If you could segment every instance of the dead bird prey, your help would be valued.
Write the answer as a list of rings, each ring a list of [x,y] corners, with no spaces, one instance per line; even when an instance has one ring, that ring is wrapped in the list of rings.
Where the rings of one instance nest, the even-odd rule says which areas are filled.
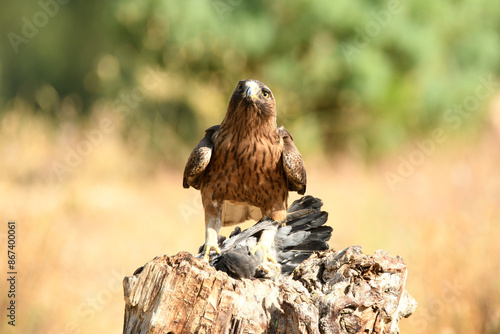
[[[228,239],[220,238],[219,243],[220,253],[211,257],[210,264],[217,269],[225,272],[235,278],[268,277],[275,277],[280,274],[288,275],[315,251],[328,250],[327,241],[331,238],[332,228],[324,225],[328,218],[328,212],[321,211],[322,201],[311,196],[305,196],[291,204],[284,225],[279,227],[270,248],[270,252],[278,260],[276,265],[264,262],[259,254],[254,254],[250,251],[255,245],[263,232],[272,228],[276,228],[279,223],[269,219],[264,219],[243,232],[238,226]],[[203,257],[204,246],[201,246],[197,257]]]

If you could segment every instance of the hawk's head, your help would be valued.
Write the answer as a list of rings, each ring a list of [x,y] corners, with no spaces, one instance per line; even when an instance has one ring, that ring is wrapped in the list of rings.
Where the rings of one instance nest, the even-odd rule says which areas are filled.
[[[243,80],[238,83],[230,99],[228,107],[228,113],[236,113],[239,117],[247,119],[254,117],[268,119],[276,119],[276,106],[273,94],[269,88],[263,83],[256,80],[250,79],[248,80]]]

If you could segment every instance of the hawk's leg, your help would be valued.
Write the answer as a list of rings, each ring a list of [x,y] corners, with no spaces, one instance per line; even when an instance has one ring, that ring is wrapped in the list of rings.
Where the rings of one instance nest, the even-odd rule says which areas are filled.
[[[205,261],[209,262],[210,258],[210,253],[212,250],[219,254],[220,253],[220,249],[218,245],[218,233],[221,227],[220,210],[217,209],[221,206],[213,202],[212,206],[214,210],[209,210],[205,209],[205,223],[206,227],[204,257],[203,257]]]
[[[273,263],[277,263],[275,256],[271,251],[273,247],[274,243],[274,239],[276,232],[276,228],[271,230],[264,230],[262,233],[258,243],[250,250],[254,255],[259,249],[262,250],[262,260],[263,262],[267,261]],[[286,210],[277,210],[272,213],[271,218],[276,221],[284,224],[286,219]]]

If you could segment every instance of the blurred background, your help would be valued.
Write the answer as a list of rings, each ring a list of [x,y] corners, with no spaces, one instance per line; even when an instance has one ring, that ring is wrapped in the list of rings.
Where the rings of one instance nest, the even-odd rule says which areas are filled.
[[[17,320],[13,329],[2,315],[0,332],[60,334],[122,331],[124,303],[121,280],[155,256],[186,251],[195,253],[204,240],[203,212],[198,191],[181,189],[182,171],[188,155],[208,127],[221,122],[232,91],[240,79],[253,78],[264,82],[272,89],[278,105],[278,123],[290,130],[308,168],[308,193],[323,199],[334,233],[329,245],[337,250],[359,243],[367,254],[380,248],[404,258],[409,270],[407,289],[420,304],[415,314],[401,322],[401,333],[500,333],[500,232],[500,4],[497,0],[423,1],[253,1],[231,0],[144,0],[84,1],[42,0],[38,2],[5,2],[0,17],[0,226],[0,247],[7,249],[7,220],[17,221]],[[0,304],[3,315],[9,301],[3,283]],[[7,273],[7,260],[4,255],[0,267]]]

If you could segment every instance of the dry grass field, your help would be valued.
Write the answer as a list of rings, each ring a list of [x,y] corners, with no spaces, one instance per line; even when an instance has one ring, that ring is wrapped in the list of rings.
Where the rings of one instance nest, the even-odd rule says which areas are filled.
[[[4,315],[8,300],[3,277],[0,305],[2,311],[0,333],[118,333],[122,331],[123,309],[122,278],[155,256],[183,251],[195,252],[203,240],[203,216],[198,194],[194,189],[184,190],[181,185],[182,170],[149,163],[139,151],[133,151],[124,146],[116,131],[103,131],[94,137],[94,144],[85,146],[85,132],[69,123],[56,128],[40,116],[14,109],[0,119],[0,248],[2,273],[6,273],[7,220],[15,220],[17,224],[17,316],[15,329],[8,325]],[[369,168],[352,158],[338,157],[333,159],[306,157],[309,178],[308,193],[323,199],[334,233],[330,243],[332,248],[341,249],[353,244],[362,245],[367,253],[382,249],[404,258],[409,268],[407,288],[419,303],[416,313],[401,322],[401,333],[500,333],[500,137],[491,129],[480,135],[471,134],[463,138],[449,133],[447,140],[424,153],[417,153],[418,146],[411,146]],[[398,167],[405,174],[392,184],[386,180],[387,173],[398,173]],[[84,155],[71,157],[70,148],[79,148]],[[411,158],[416,164],[411,168],[401,163]]]

